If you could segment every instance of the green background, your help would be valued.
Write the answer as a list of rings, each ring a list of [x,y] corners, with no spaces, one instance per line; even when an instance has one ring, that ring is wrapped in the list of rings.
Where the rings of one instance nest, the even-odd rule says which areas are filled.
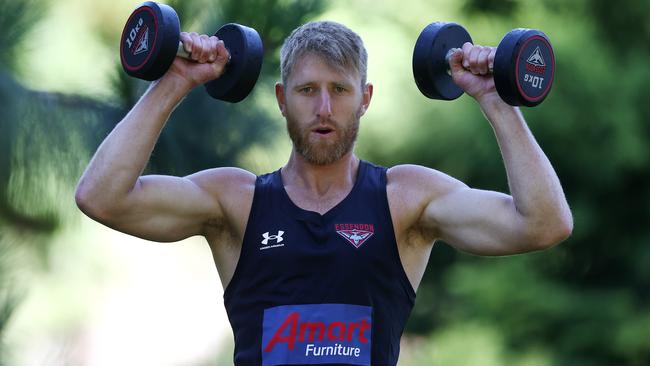
[[[500,258],[469,257],[439,242],[434,248],[404,339],[400,365],[519,365],[535,366],[650,365],[650,106],[646,96],[650,90],[648,1],[552,0],[323,1],[262,0],[226,1],[170,1],[179,13],[183,29],[212,33],[221,23],[233,21],[257,28],[266,46],[263,73],[251,97],[236,106],[212,100],[199,88],[191,93],[172,116],[161,137],[146,172],[181,175],[216,166],[238,166],[260,173],[276,169],[287,160],[290,144],[274,99],[273,84],[279,79],[278,54],[281,42],[295,26],[313,19],[330,19],[344,23],[362,35],[369,53],[369,79],[376,87],[370,110],[362,120],[357,152],[360,157],[388,166],[403,163],[420,164],[443,171],[477,188],[508,191],[505,173],[494,135],[475,102],[465,95],[454,102],[431,101],[419,94],[411,74],[411,53],[419,32],[432,21],[454,21],[465,25],[477,44],[496,45],[508,30],[519,27],[543,29],[553,43],[557,66],[552,92],[540,107],[523,110],[528,124],[557,171],[574,214],[575,226],[572,237],[560,245],[538,253]],[[83,243],[97,240],[81,228],[88,224],[74,205],[74,186],[96,148],[148,85],[125,76],[119,64],[118,42],[124,21],[139,2],[123,0],[89,3],[78,0],[0,0],[0,119],[0,365],[23,365],[32,339],[51,339],[48,364],[75,364],[69,350],[94,301],[97,288],[116,274],[105,253]],[[231,364],[232,349],[227,345],[203,361],[189,364],[212,365]]]

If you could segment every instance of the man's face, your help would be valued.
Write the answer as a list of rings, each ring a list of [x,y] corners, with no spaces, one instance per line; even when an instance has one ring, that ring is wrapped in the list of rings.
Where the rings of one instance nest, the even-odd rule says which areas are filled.
[[[360,117],[365,113],[372,94],[372,84],[362,88],[360,76],[354,71],[342,72],[333,68],[317,55],[308,54],[301,57],[295,64],[286,86],[276,85],[276,93],[281,110],[287,121],[287,128],[296,152],[311,164],[324,165],[333,163],[352,150],[357,136]]]

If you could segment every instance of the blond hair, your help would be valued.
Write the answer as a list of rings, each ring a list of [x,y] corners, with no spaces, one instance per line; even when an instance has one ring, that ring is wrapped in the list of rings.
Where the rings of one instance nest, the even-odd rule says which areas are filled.
[[[305,54],[314,54],[323,58],[326,63],[337,70],[344,72],[351,70],[357,72],[361,79],[361,86],[366,85],[367,73],[367,53],[360,36],[344,25],[330,21],[318,21],[305,24],[295,29],[285,40],[280,52],[281,72],[282,83],[286,85],[295,64]]]

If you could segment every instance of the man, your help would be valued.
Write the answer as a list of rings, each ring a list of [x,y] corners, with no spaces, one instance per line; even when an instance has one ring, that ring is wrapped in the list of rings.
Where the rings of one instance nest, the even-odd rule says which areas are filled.
[[[100,146],[79,183],[75,197],[80,208],[93,219],[122,232],[161,242],[175,241],[195,235],[206,236],[225,291],[224,300],[235,337],[235,365],[327,364],[396,365],[399,353],[399,341],[435,240],[443,240],[459,250],[480,255],[506,255],[544,249],[564,240],[572,230],[572,218],[559,181],[549,161],[535,141],[519,110],[504,103],[497,94],[489,71],[496,49],[466,44],[450,58],[454,81],[476,100],[493,127],[502,152],[512,195],[474,189],[440,172],[416,165],[401,165],[386,169],[359,160],[353,151],[360,119],[370,104],[374,86],[366,81],[366,51],[359,36],[344,26],[333,22],[312,22],[294,30],[281,48],[281,82],[274,87],[281,114],[286,118],[293,149],[286,165],[276,172],[258,177],[239,168],[216,168],[183,177],[141,175],[160,132],[173,109],[193,87],[220,76],[229,57],[223,43],[214,37],[182,33],[182,42],[196,63],[177,58],[169,71],[150,88]]]

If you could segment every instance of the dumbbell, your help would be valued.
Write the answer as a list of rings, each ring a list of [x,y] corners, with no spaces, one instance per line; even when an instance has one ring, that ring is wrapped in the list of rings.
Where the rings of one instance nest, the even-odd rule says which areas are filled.
[[[522,105],[532,107],[542,102],[550,92],[554,77],[555,62],[553,50],[548,38],[542,31],[531,29],[519,28],[508,32],[497,46],[492,73],[498,94],[507,103],[514,106]],[[412,67],[417,87],[424,95],[432,99],[451,100],[458,98],[464,92],[453,82],[449,68],[449,59],[453,50],[472,40],[468,32],[460,24],[452,23],[434,22],[425,27],[417,39],[414,49]]]
[[[122,65],[127,74],[136,78],[152,81],[158,79],[168,70],[176,56],[188,59],[190,55],[186,52],[180,40],[180,23],[177,13],[170,6],[147,1],[133,11],[126,23],[122,33],[120,53]],[[208,94],[216,99],[231,102],[240,102],[251,92],[259,76],[263,57],[263,47],[261,39],[256,30],[239,24],[230,23],[221,27],[215,34],[224,44],[228,50],[230,57],[224,72],[219,78],[204,84]]]

